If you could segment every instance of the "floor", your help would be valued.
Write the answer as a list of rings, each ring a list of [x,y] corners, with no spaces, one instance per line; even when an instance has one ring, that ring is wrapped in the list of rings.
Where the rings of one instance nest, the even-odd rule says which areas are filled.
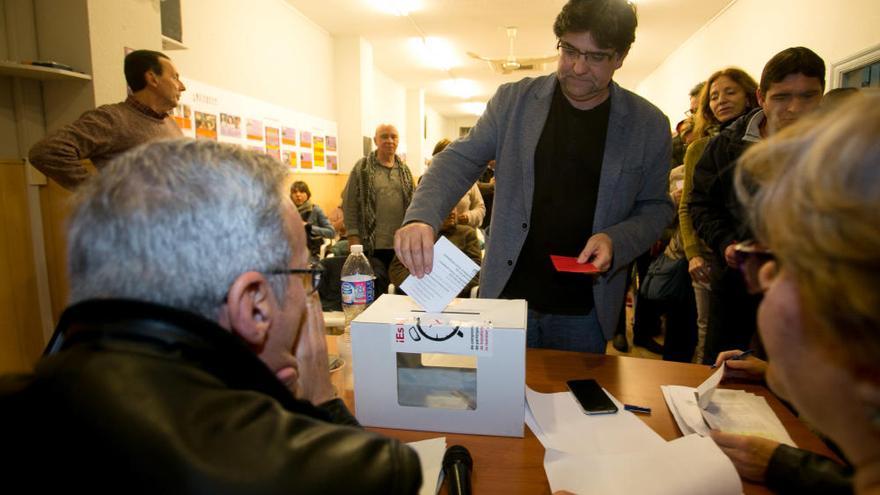
[[[613,346],[610,340],[607,345],[606,353],[610,355],[634,357],[652,359],[662,359],[661,355],[651,352],[644,348],[633,345],[633,335],[632,331],[633,315],[633,309],[630,294],[628,294],[626,312],[627,322],[626,327],[626,331],[628,346],[628,351],[623,353],[616,350]],[[656,341],[661,344],[663,343],[663,335],[655,338]]]

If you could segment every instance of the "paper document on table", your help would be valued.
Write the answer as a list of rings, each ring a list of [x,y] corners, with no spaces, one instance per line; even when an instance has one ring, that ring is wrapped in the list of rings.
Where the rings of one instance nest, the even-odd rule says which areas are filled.
[[[538,425],[536,420],[529,406],[528,401],[526,401],[525,408],[525,423],[533,433],[545,449],[549,448],[549,442],[546,436]]]
[[[441,236],[434,245],[433,256],[433,263],[431,273],[420,279],[412,275],[408,276],[399,286],[424,309],[429,312],[442,312],[446,307],[461,291],[479,271],[479,266],[445,237]]]
[[[702,416],[700,407],[698,407],[694,388],[674,385],[660,386],[668,407],[681,431],[685,435],[696,433],[706,437],[709,433],[709,428]]]
[[[742,491],[741,481],[731,461],[710,438],[691,435],[668,442],[647,445],[641,450],[626,453],[602,455],[596,454],[586,454],[574,455],[550,449],[545,452],[544,465],[552,493],[563,490],[579,494],[627,495],[634,494],[673,495],[701,495],[705,494],[726,495],[740,495]]]
[[[763,397],[740,390],[725,389],[717,388],[717,383],[723,373],[722,369],[712,375],[697,388],[672,385],[660,386],[668,407],[683,434],[696,433],[707,437],[710,428],[729,433],[758,436],[789,445],[796,446],[780,421]],[[709,397],[705,407],[701,407],[697,401]]]
[[[419,491],[419,495],[436,495],[439,491],[441,485],[440,478],[442,470],[442,462],[446,449],[446,437],[439,437],[433,439],[411,442],[407,444],[415,450],[420,460],[422,471],[422,485]]]
[[[582,410],[570,392],[555,393],[549,394],[539,393],[527,388],[526,393],[528,406],[535,420],[537,428],[543,433],[543,444],[546,448],[573,454],[604,454],[628,452],[641,449],[648,445],[663,443],[663,439],[635,415],[623,409],[623,405],[609,394],[612,400],[618,407],[619,411],[615,414],[593,415],[586,415]]]
[[[703,409],[707,407],[712,398],[712,396],[723,378],[726,366],[722,363],[715,373],[714,373],[707,379],[697,387],[695,392],[699,406]]]
[[[763,437],[791,446],[795,446],[794,442],[778,418],[769,406],[764,398],[741,390],[717,389],[708,407],[702,410],[702,415],[711,428],[730,433]]]

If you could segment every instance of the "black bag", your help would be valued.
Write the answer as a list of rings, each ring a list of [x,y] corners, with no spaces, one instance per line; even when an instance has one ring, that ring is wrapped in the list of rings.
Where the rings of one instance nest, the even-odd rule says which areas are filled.
[[[650,263],[645,279],[641,283],[639,291],[641,296],[651,300],[676,302],[684,300],[691,292],[692,283],[688,270],[688,261],[686,257],[675,259],[670,258],[662,253]]]

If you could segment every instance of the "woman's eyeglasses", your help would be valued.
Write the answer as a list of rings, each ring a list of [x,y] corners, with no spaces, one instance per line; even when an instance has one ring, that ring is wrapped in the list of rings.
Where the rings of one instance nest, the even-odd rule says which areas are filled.
[[[292,268],[288,269],[279,269],[267,271],[268,274],[278,275],[283,274],[288,275],[302,275],[303,286],[309,296],[310,295],[317,291],[320,285],[323,274],[325,270],[323,266],[318,263],[313,263],[308,268],[302,269],[296,269]]]
[[[763,292],[759,282],[758,274],[762,266],[769,261],[775,261],[775,257],[771,250],[754,241],[747,241],[734,245],[734,252],[735,264],[743,275],[747,289],[750,294],[757,294]]]

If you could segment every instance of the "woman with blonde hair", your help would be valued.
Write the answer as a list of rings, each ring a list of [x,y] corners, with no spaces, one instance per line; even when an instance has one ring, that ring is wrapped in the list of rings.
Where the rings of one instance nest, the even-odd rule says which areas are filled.
[[[688,208],[688,202],[693,185],[694,170],[709,141],[720,129],[745,114],[758,107],[756,92],[758,84],[744,71],[733,66],[713,73],[706,82],[700,93],[698,108],[694,116],[694,129],[690,134],[694,140],[689,145],[685,154],[683,192],[679,207],[679,224],[685,251],[688,261],[688,270],[693,281],[697,310],[697,321],[698,335],[694,358],[695,362],[702,362],[709,319],[710,290],[709,281],[713,267],[717,268],[711,249],[699,238],[695,230]]]
[[[791,402],[805,419],[836,443],[854,468],[853,486],[856,494],[880,494],[880,287],[880,138],[880,94],[854,97],[833,112],[804,120],[748,150],[741,159],[737,175],[737,193],[747,209],[759,245],[737,247],[746,281],[758,285],[765,295],[758,311],[758,327],[769,358],[766,370],[767,385]],[[744,476],[771,481],[777,476],[774,460],[780,447],[766,440],[727,434],[712,434]]]

